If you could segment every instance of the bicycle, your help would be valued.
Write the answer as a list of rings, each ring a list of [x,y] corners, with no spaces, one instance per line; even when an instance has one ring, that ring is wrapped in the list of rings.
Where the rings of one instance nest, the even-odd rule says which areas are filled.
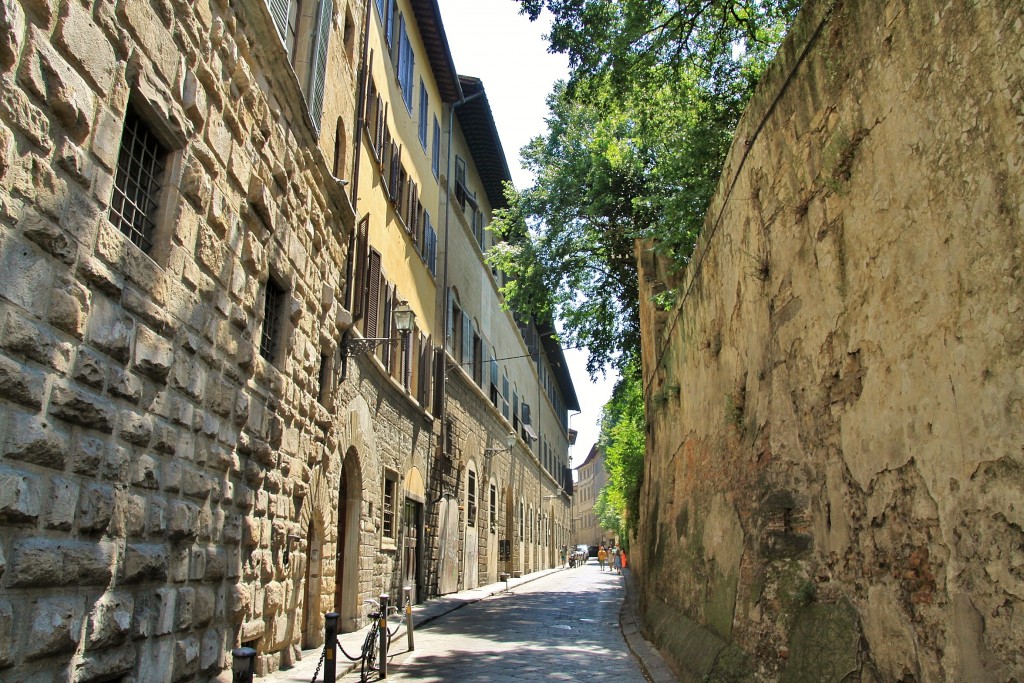
[[[366,615],[373,621],[373,625],[368,631],[361,649],[360,666],[360,680],[364,683],[368,682],[368,676],[374,671],[379,671],[379,652],[378,654],[381,616],[381,607],[379,601],[372,599],[365,599],[364,604],[372,604],[376,609]],[[404,622],[404,616],[397,616],[402,613],[396,606],[388,605],[388,613],[394,615],[395,627],[386,627],[387,641],[384,645],[384,655],[386,658],[393,637]]]

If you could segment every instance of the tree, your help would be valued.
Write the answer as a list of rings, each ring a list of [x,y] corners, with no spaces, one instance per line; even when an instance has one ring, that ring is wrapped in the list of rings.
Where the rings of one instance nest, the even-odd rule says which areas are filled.
[[[592,375],[610,363],[624,369],[639,353],[639,301],[633,245],[636,238],[650,240],[680,268],[688,262],[740,115],[796,8],[794,0],[519,0],[531,18],[548,8],[554,16],[549,49],[569,54],[572,71],[569,81],[558,85],[549,98],[548,130],[522,149],[523,161],[535,175],[535,184],[518,192],[508,189],[509,206],[491,225],[502,243],[489,254],[490,263],[504,271],[510,280],[502,291],[511,308],[543,319],[560,318],[566,342],[589,347],[588,369]]]
[[[615,531],[628,549],[629,540],[635,532],[639,517],[639,495],[643,479],[643,465],[645,449],[645,424],[642,379],[638,363],[634,362],[627,366],[610,399],[604,408],[601,421],[601,434],[599,444],[605,455],[605,466],[609,476],[608,482],[599,493],[595,506],[595,511],[602,526]]]

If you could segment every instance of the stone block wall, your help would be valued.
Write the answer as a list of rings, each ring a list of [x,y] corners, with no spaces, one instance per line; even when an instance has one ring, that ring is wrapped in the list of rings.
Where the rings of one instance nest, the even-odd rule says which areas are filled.
[[[343,307],[346,247],[355,216],[308,124],[302,96],[266,8],[259,2],[159,0],[0,0],[0,677],[5,681],[208,681],[229,664],[229,649],[245,642],[257,645],[261,673],[292,662],[303,644],[304,572],[311,524],[319,527],[324,580],[316,613],[333,604],[339,478],[343,452],[368,438],[355,433],[363,421],[335,422],[335,407],[352,405],[371,366],[352,362],[348,381],[339,383],[339,365],[319,386],[321,355],[333,356],[350,319]],[[109,222],[108,215],[125,113],[130,102],[170,151],[153,249],[146,254]],[[390,418],[406,436],[390,441],[407,452],[365,454],[361,508],[368,530],[379,511],[381,461],[399,461],[415,448],[408,414]],[[284,288],[281,350],[270,363],[259,354],[265,286],[271,274]],[[403,397],[375,379],[369,400],[406,409]],[[391,573],[393,560],[378,558],[379,539],[369,532],[358,553]],[[388,581],[368,570],[358,589],[360,599]],[[352,68],[334,87],[354,92]],[[352,94],[329,99],[354,107]]]
[[[455,429],[459,471],[457,495],[461,506],[466,500],[466,467],[472,467],[477,473],[477,586],[497,582],[499,572],[518,570],[526,573],[548,568],[557,563],[557,548],[552,553],[551,528],[556,520],[568,529],[568,497],[560,495],[560,486],[538,463],[535,454],[528,450],[521,438],[517,438],[511,452],[504,447],[509,425],[467,373],[454,368],[449,371],[447,409]],[[547,533],[534,536],[535,542],[529,543],[529,529],[525,530],[523,543],[519,541],[519,524],[515,512],[509,514],[508,495],[516,502],[521,496],[527,508],[548,515]],[[493,535],[489,530],[489,484],[493,478],[497,488],[496,524]],[[511,540],[511,560],[503,563],[497,559],[500,539]],[[460,526],[465,532],[466,522],[463,510]],[[484,455],[487,448],[496,449],[493,454]],[[460,585],[471,586],[462,578]]]
[[[637,253],[641,269],[644,371],[649,429],[639,535],[632,556],[642,582],[646,625],[686,680],[871,681],[1007,681],[1024,679],[1024,602],[1024,419],[1024,318],[1020,299],[1024,273],[1024,127],[1024,10],[1018,2],[846,1],[808,3],[742,120],[694,257],[680,278],[641,244]],[[677,290],[677,307],[658,311],[648,297],[667,288]]]

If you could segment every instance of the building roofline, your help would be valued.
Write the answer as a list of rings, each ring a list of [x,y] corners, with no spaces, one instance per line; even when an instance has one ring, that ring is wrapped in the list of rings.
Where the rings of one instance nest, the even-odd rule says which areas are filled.
[[[457,117],[490,203],[493,208],[505,208],[504,184],[512,181],[510,172],[493,115],[482,80],[475,77],[460,75],[459,79],[461,90],[467,99],[466,103],[457,109]]]
[[[443,101],[450,104],[461,101],[464,97],[441,17],[440,9],[437,0],[411,0],[411,4],[416,20],[420,36],[426,49],[432,72],[434,75]]]
[[[579,465],[573,469],[578,470],[583,467],[595,460],[600,450],[596,442],[591,448],[585,460]]]

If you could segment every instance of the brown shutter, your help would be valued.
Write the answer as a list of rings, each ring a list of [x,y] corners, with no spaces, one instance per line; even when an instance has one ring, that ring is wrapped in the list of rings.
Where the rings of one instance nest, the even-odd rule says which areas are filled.
[[[381,254],[372,248],[369,254],[367,272],[367,298],[365,314],[364,336],[368,338],[378,338],[378,324],[380,297],[380,280]]]
[[[375,149],[379,158],[383,154],[384,144],[384,139],[386,128],[385,122],[386,120],[387,104],[379,93],[377,96],[376,115],[377,114],[375,142]]]
[[[353,318],[358,319],[364,314],[365,308],[368,237],[368,228],[369,216],[365,216],[357,226],[354,241],[353,271],[352,278],[353,284],[351,290],[351,303]]]
[[[407,232],[411,232],[412,221],[411,216],[414,205],[415,184],[410,175],[403,211],[403,218]]]
[[[323,102],[326,83],[326,71],[328,48],[333,10],[333,0],[320,0],[317,15],[317,19],[312,56],[313,65],[310,71],[308,89],[308,109],[316,136],[319,138],[323,111]]]
[[[432,347],[429,335],[421,335],[420,344],[420,352],[418,374],[419,378],[418,395],[418,399],[421,405],[428,411],[430,411],[430,389],[431,385],[430,381],[432,370],[431,357],[430,355]]]
[[[412,348],[413,347],[411,334],[403,337],[401,349],[401,359],[400,363],[401,373],[401,383],[407,390],[410,388],[411,382]]]
[[[366,86],[367,92],[364,111],[364,126],[372,140],[375,134],[375,130],[371,124],[376,122],[377,91],[375,83],[368,74]],[[372,61],[374,51],[370,50],[370,60]]]
[[[393,330],[393,288],[384,278],[383,313],[380,338],[391,339]],[[393,355],[393,345],[389,342],[377,348],[384,366],[387,370],[392,367],[391,362]]]

